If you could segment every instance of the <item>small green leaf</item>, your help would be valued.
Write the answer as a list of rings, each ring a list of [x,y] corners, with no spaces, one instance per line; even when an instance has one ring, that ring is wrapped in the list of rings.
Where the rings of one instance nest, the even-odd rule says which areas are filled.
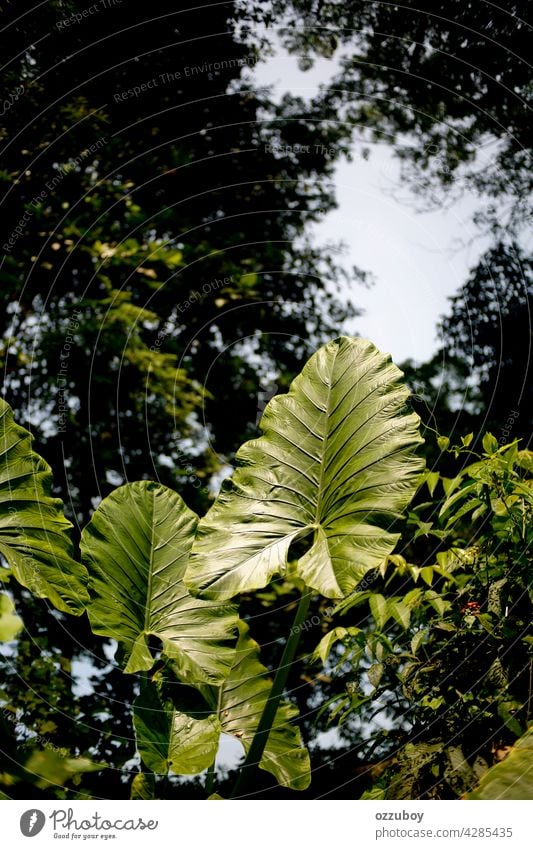
[[[433,711],[437,711],[444,703],[443,697],[432,697],[424,696],[420,702],[423,707],[428,707]]]
[[[434,627],[447,632],[453,632],[457,631],[457,628],[449,622],[443,621],[439,621],[434,624]]]
[[[387,600],[380,594],[373,593],[370,597],[369,602],[370,609],[376,625],[377,630],[381,630],[389,619],[391,614],[388,608]]]
[[[446,451],[448,448],[450,444],[450,440],[448,437],[444,436],[438,436],[437,439],[437,444],[441,451]]]
[[[439,616],[443,616],[448,608],[450,607],[450,603],[439,596],[436,592],[428,591],[426,594],[426,598],[439,615]]]
[[[459,474],[454,478],[449,478],[443,477],[441,478],[445,495],[448,496],[457,489],[463,479],[463,475]]]
[[[386,790],[382,788],[378,787],[374,787],[364,792],[361,797],[361,800],[384,800],[386,796]]]
[[[475,481],[454,492],[445,501],[440,510],[439,515],[441,518],[450,511],[453,506],[475,491],[477,487],[477,483]],[[479,503],[477,502],[472,504],[472,509]]]
[[[428,633],[426,629],[421,629],[414,635],[410,643],[412,654],[415,655],[420,647],[428,637]]]
[[[367,674],[369,681],[373,687],[377,689],[382,678],[384,671],[384,665],[381,663],[375,663],[370,666],[367,671]]]
[[[409,627],[411,612],[410,608],[406,604],[401,601],[393,600],[388,601],[388,608],[394,619],[405,629]]]
[[[348,630],[340,625],[326,634],[320,641],[312,656],[313,661],[319,659],[325,664],[332,649],[336,642],[341,641],[344,637],[348,636]]]
[[[0,642],[8,642],[15,639],[17,635],[23,627],[23,622],[21,618],[15,614],[15,606],[11,599],[4,593],[0,593]]]
[[[440,479],[440,475],[439,472],[435,472],[427,471],[426,474],[426,484],[431,496],[433,496],[436,487]]]
[[[472,432],[461,438],[461,440],[463,447],[470,447],[468,446],[472,443],[474,436],[474,435]]]
[[[533,475],[533,451],[526,449],[522,449],[517,452],[517,464],[520,468]]]
[[[411,609],[413,609],[418,606],[420,601],[423,597],[424,591],[422,588],[415,588],[406,593],[403,597],[403,603]]]
[[[433,582],[434,571],[431,566],[427,566],[420,569],[420,574],[424,582],[429,586],[431,586]]]
[[[155,799],[155,778],[153,774],[141,772],[136,774],[131,784],[130,797],[131,800],[150,800]]]
[[[433,526],[433,522],[427,522],[419,521],[417,531],[415,532],[414,539],[418,539],[422,535],[427,537],[431,533]]]
[[[489,455],[491,455],[497,452],[499,447],[498,441],[494,435],[488,432],[483,436],[482,442],[483,448],[485,452]]]

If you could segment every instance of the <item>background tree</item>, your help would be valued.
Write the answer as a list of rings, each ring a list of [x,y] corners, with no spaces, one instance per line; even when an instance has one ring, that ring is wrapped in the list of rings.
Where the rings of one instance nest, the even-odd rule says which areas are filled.
[[[264,377],[280,374],[283,384],[312,347],[333,334],[354,309],[337,298],[332,287],[343,274],[324,252],[310,246],[306,227],[335,204],[330,187],[316,176],[331,174],[333,165],[323,154],[274,153],[267,143],[277,139],[277,127],[287,119],[299,126],[303,141],[332,144],[339,132],[326,126],[305,126],[305,115],[286,115],[250,86],[249,72],[260,56],[234,36],[233,5],[179,12],[171,3],[159,6],[157,16],[126,2],[76,20],[82,5],[52,3],[7,13],[5,88],[25,90],[3,117],[4,249],[2,296],[8,317],[4,327],[5,393],[17,409],[27,409],[36,435],[49,460],[65,461],[66,478],[60,485],[78,518],[87,518],[95,496],[102,496],[120,479],[154,475],[188,489],[197,501],[197,475],[205,484],[256,418],[256,399]]]
[[[298,56],[303,67],[309,67],[316,56],[336,56],[342,69],[318,98],[328,117],[345,120],[354,129],[368,132],[374,139],[395,142],[406,167],[405,175],[426,202],[442,204],[442,192],[476,191],[487,204],[484,221],[500,231],[522,227],[530,209],[531,174],[529,164],[531,141],[528,125],[528,100],[532,78],[527,60],[531,26],[527,21],[528,3],[518,0],[503,8],[481,2],[475,3],[406,0],[401,6],[352,0],[342,4],[325,0],[293,0],[288,4],[270,0],[260,0],[253,6],[255,17],[278,29],[286,46]],[[494,202],[499,197],[505,201],[507,215]]]
[[[358,0],[341,3],[318,0],[294,0],[288,4],[261,0],[253,6],[255,17],[278,31],[286,47],[298,56],[302,68],[309,68],[317,56],[335,57],[340,69],[315,100],[316,111],[359,139],[392,144],[402,164],[402,178],[413,190],[418,208],[437,209],[469,194],[478,198],[473,218],[479,234],[491,242],[441,324],[442,347],[431,361],[414,370],[407,363],[412,385],[426,400],[446,432],[471,429],[473,415],[479,430],[489,425],[496,432],[504,429],[510,410],[521,409],[512,433],[529,440],[532,424],[527,389],[531,376],[531,262],[526,239],[531,218],[531,151],[530,112],[531,72],[527,59],[531,28],[526,1],[513,2],[504,8],[481,2],[408,1],[399,5]]]

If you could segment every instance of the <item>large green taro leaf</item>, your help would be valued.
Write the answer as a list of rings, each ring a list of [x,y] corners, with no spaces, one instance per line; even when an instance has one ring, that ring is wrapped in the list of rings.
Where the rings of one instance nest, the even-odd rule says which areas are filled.
[[[198,600],[190,595],[183,580],[198,519],[177,493],[155,482],[141,481],[119,487],[101,503],[82,534],[82,556],[89,570],[91,601],[87,610],[94,633],[115,638],[122,646],[126,673],[152,669],[155,660],[149,644],[155,637],[161,641],[163,653],[171,659],[176,673],[182,680],[192,683],[221,681],[230,670],[235,651],[237,614],[233,606]]]
[[[15,423],[11,407],[0,398],[0,554],[7,562],[16,580],[39,598],[46,598],[59,610],[77,615],[82,613],[88,598],[86,586],[87,575],[83,566],[74,560],[70,531],[73,525],[64,517],[62,501],[51,496],[52,475],[50,467],[31,447],[32,438],[29,432]]]
[[[245,444],[237,454],[239,466],[204,519],[200,520],[186,581],[192,592],[206,598],[228,599],[242,592],[264,587],[275,576],[285,572],[290,544],[303,537],[311,538],[310,549],[298,560],[298,573],[307,586],[330,598],[342,598],[354,589],[368,571],[379,566],[394,547],[399,535],[389,529],[413,497],[423,462],[414,453],[421,441],[418,416],[406,409],[408,394],[399,369],[369,341],[343,337],[324,346],[310,359],[285,395],[277,396],[267,405],[261,422],[262,436]]]
[[[233,667],[227,679],[217,688],[200,688],[211,706],[200,719],[196,714],[175,709],[168,699],[162,698],[155,683],[148,685],[134,703],[134,722],[138,749],[143,761],[150,770],[165,774],[169,769],[178,773],[189,774],[202,771],[212,764],[218,748],[221,732],[230,735],[239,740],[247,753],[250,746],[272,686],[267,670],[259,661],[259,645],[250,638],[247,626],[242,622],[238,625],[241,631]],[[301,791],[309,785],[311,776],[309,754],[303,746],[299,729],[293,724],[298,715],[298,709],[287,700],[280,704],[259,766],[273,775],[280,784]]]
[[[162,696],[156,683],[146,684],[134,703],[134,726],[138,750],[146,767],[156,774],[165,775],[170,770],[177,774],[195,775],[212,765],[217,752],[220,727],[216,714],[212,714],[202,718],[197,718],[175,709],[170,701]]]

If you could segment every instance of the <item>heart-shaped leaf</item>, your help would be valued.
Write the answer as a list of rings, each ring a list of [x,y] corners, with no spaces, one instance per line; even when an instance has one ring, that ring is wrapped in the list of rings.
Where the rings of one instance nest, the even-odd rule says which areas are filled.
[[[230,670],[235,651],[237,614],[233,606],[198,600],[190,595],[183,581],[198,518],[185,504],[178,494],[155,482],[141,481],[119,487],[101,503],[82,534],[82,556],[89,570],[91,598],[88,611],[92,628],[95,633],[114,638],[123,646],[126,673],[152,669],[155,660],[149,645],[150,638],[160,639],[164,654],[171,659],[176,673],[181,679],[192,683],[221,681]]]
[[[49,466],[31,447],[32,438],[29,432],[15,423],[11,407],[0,398],[0,554],[8,563],[16,580],[39,598],[47,598],[57,609],[76,615],[83,613],[88,597],[86,586],[87,576],[84,567],[73,559],[73,549],[70,537],[71,523],[64,517],[62,501],[51,496],[52,474]]]
[[[160,696],[156,684],[146,685],[134,704],[134,725],[138,749],[143,762],[147,768],[158,774],[167,774],[171,769],[174,773],[187,775],[196,774],[211,766],[217,753],[220,727],[217,717],[213,714],[202,719],[195,718],[174,709],[171,703]]]
[[[211,706],[201,716],[199,711],[177,711],[168,698],[162,697],[157,685],[153,682],[134,703],[134,721],[138,750],[146,767],[165,774],[169,769],[188,774],[201,771],[213,763],[222,732],[239,740],[246,753],[251,744],[272,685],[268,672],[259,660],[259,646],[249,635],[247,625],[239,622],[240,635],[233,667],[227,679],[218,688],[201,686],[200,690]],[[298,709],[287,700],[280,704],[259,766],[273,775],[280,784],[299,791],[309,786],[311,776],[309,754],[303,746],[299,729],[293,723],[298,714]]]
[[[379,567],[399,538],[390,528],[414,494],[424,462],[413,454],[421,441],[418,416],[405,410],[408,392],[401,380],[402,373],[368,341],[343,337],[324,346],[310,359],[287,393],[270,400],[261,421],[262,437],[245,444],[236,455],[240,466],[201,522],[186,579],[192,592],[206,598],[228,599],[242,592],[266,586],[274,576],[285,573],[290,545],[296,540],[309,537],[312,544],[298,562],[297,571],[307,586],[328,597],[337,598],[350,594],[368,571]]]
[[[219,698],[219,715],[222,731],[239,739],[246,753],[251,744],[267,699],[273,686],[267,670],[259,660],[259,646],[249,635],[247,626],[240,622],[240,634],[235,661],[228,679],[223,683]],[[302,790],[309,786],[311,778],[309,754],[302,742],[299,728],[293,724],[299,713],[295,705],[283,700],[279,705],[259,767],[273,774],[280,784],[296,790]]]

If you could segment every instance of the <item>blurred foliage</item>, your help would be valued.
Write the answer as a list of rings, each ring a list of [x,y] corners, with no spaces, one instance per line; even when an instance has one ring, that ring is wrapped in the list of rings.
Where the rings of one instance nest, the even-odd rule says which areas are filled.
[[[452,449],[445,437],[440,437],[441,449],[450,452],[461,465],[453,479],[428,470],[421,491],[432,500],[422,501],[409,514],[402,553],[390,556],[369,588],[355,593],[336,608],[343,623],[323,637],[315,654],[346,679],[346,693],[332,697],[320,708],[328,711],[330,722],[342,724],[370,713],[388,719],[382,731],[376,734],[377,750],[386,753],[393,732],[398,740],[382,761],[368,770],[375,782],[364,798],[455,798],[470,790],[488,768],[506,755],[509,746],[526,731],[533,711],[533,652],[531,572],[530,552],[533,539],[533,452],[518,449],[517,442],[500,446],[489,432],[484,436],[481,455],[472,451],[473,433]],[[356,625],[343,622],[361,609],[367,613]]]
[[[71,757],[67,748],[54,741],[61,737],[59,715],[48,700],[60,688],[54,688],[48,679],[51,674],[57,675],[57,670],[35,660],[32,666],[32,690],[26,692],[26,717],[33,706],[37,708],[30,728],[21,721],[22,711],[14,707],[12,701],[4,690],[0,688],[0,727],[2,744],[0,752],[0,798],[11,798],[18,784],[23,790],[22,795],[32,795],[49,797],[51,791],[55,798],[67,798],[67,789],[77,797],[76,787],[80,785],[82,773],[99,772],[107,765],[94,763],[89,757]],[[22,619],[16,614],[12,599],[6,593],[0,593],[0,642],[13,642],[24,626]],[[2,572],[2,580],[7,582],[10,571],[4,568]],[[23,646],[23,656],[27,659],[27,652]],[[37,687],[41,694],[37,695]]]

